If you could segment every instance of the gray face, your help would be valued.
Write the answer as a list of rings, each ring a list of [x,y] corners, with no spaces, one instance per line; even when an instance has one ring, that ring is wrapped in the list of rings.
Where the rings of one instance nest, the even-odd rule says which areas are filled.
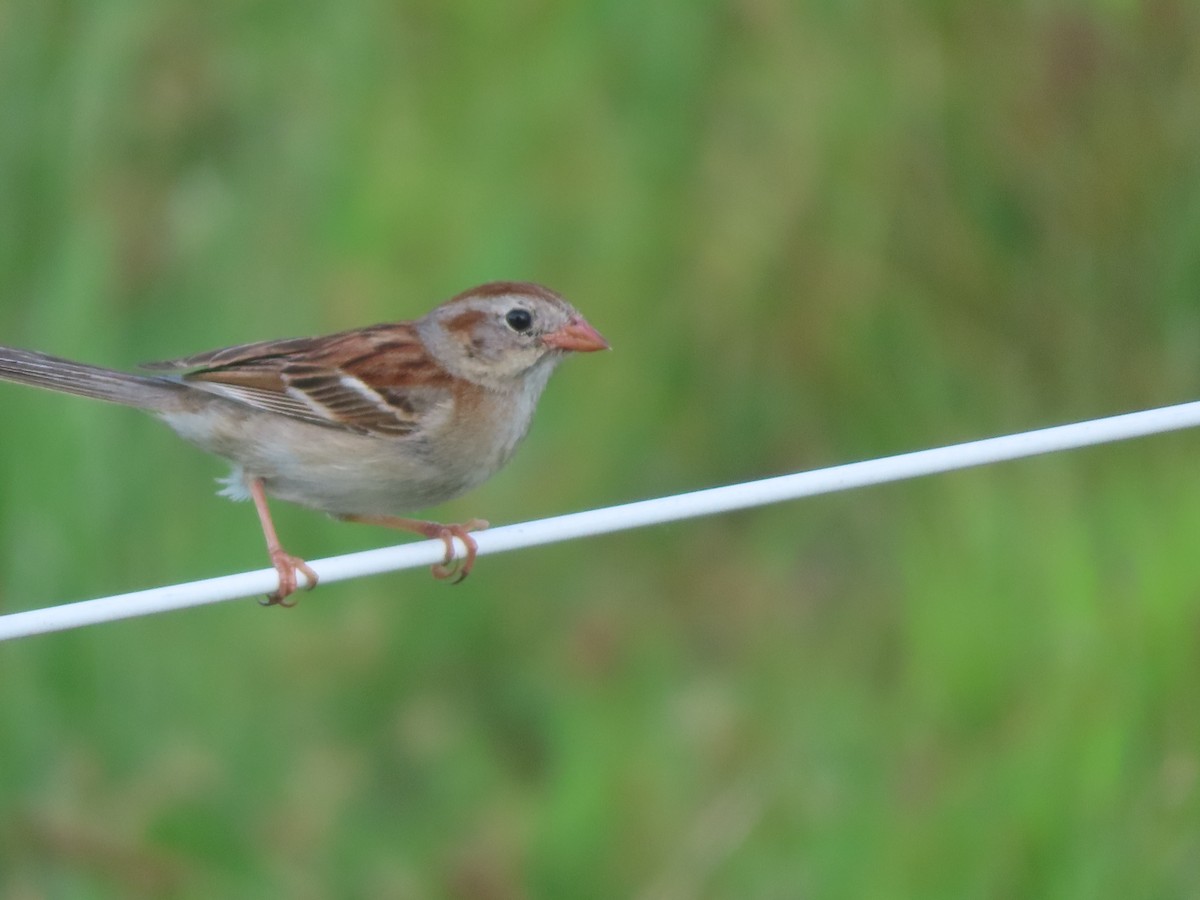
[[[562,328],[578,315],[566,301],[546,289],[522,286],[522,288],[462,295],[435,309],[417,325],[427,345],[442,364],[453,373],[479,384],[500,389],[512,384],[539,364],[549,369],[562,358],[563,352],[543,343],[543,337]]]

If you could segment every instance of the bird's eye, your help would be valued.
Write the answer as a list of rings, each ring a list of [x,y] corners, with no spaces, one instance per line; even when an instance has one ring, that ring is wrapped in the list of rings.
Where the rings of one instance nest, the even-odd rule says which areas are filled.
[[[521,308],[514,308],[505,315],[505,320],[508,326],[518,333],[526,333],[531,329],[533,322],[533,316],[528,310]]]

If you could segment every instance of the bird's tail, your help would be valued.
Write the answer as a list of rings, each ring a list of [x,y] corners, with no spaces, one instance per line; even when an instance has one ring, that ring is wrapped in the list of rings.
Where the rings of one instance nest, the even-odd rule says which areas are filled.
[[[185,385],[165,377],[143,376],[71,361],[38,352],[9,347],[0,345],[0,379],[159,412],[175,408],[182,400],[188,389]]]

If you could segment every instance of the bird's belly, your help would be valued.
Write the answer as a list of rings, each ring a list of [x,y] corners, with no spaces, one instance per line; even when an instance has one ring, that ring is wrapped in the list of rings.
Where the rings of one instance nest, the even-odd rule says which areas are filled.
[[[233,417],[204,408],[194,411],[164,414],[163,418],[182,438],[232,462],[245,477],[260,479],[269,495],[336,515],[396,515],[445,502],[484,481],[496,468],[459,458],[453,453],[410,437],[378,437],[313,425],[279,416],[256,414]]]

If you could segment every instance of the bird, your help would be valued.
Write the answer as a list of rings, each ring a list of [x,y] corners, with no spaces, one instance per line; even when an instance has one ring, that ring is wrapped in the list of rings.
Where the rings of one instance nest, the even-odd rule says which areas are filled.
[[[445,559],[433,567],[435,577],[463,579],[472,571],[478,547],[470,532],[488,527],[484,519],[451,525],[404,517],[400,514],[442,503],[485,482],[509,461],[527,433],[540,396],[554,370],[569,354],[610,349],[607,341],[564,297],[537,283],[502,281],[483,284],[452,297],[416,320],[378,324],[322,336],[260,341],[142,365],[143,373],[128,373],[0,344],[0,379],[134,407],[155,415],[185,440],[232,463],[221,495],[254,503],[279,585],[264,605],[293,606],[300,573],[311,590],[318,576],[304,560],[282,549],[267,503],[267,496],[324,512],[338,519],[410,531],[445,543]],[[467,548],[463,560],[455,559],[454,537]]]

